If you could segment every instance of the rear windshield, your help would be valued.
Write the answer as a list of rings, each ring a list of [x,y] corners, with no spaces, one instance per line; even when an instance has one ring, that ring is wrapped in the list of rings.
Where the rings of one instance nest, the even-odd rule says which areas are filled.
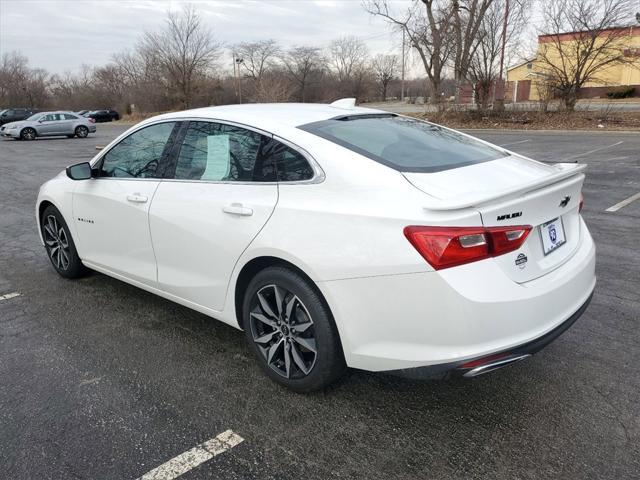
[[[403,172],[436,172],[488,161],[507,156],[505,152],[458,133],[433,124],[391,114],[361,115],[338,117],[329,120],[302,125],[299,128],[319,136],[385,165]]]

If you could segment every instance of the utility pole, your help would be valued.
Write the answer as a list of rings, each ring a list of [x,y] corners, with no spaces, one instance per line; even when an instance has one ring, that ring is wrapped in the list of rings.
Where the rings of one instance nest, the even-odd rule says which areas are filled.
[[[500,110],[504,109],[505,83],[503,80],[504,58],[506,42],[508,18],[509,14],[509,0],[505,0],[505,12],[503,25],[501,50],[499,74],[498,81],[500,84],[500,88],[496,89],[497,97],[494,93],[494,109]]]
[[[404,102],[405,92],[405,31],[403,28],[402,33],[402,48],[401,71],[401,102]]]

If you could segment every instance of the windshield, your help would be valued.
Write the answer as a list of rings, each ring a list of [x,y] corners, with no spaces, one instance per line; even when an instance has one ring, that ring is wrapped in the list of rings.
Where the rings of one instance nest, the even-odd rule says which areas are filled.
[[[28,117],[26,120],[34,121],[38,119],[43,114],[37,113]]]
[[[324,121],[303,125],[299,128],[319,136],[360,154],[402,172],[435,172],[488,161],[507,156],[506,152],[487,145],[477,140],[430,123],[391,114],[371,114],[340,117]]]

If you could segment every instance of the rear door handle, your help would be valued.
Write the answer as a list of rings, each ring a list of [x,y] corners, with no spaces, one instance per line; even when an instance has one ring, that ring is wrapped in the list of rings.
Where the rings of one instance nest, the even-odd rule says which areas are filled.
[[[133,193],[135,194],[130,194],[126,197],[128,201],[135,203],[145,203],[148,201],[148,197],[146,195],[142,195],[139,193]]]
[[[253,209],[248,207],[243,206],[241,203],[232,203],[223,207],[223,212],[234,215],[249,216],[253,215]]]

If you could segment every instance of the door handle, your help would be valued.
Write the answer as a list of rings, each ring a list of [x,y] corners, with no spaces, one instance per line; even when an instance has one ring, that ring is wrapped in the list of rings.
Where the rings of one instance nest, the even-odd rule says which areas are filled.
[[[146,195],[142,195],[138,193],[133,193],[135,194],[130,194],[126,197],[128,201],[135,203],[145,203],[148,201],[148,197]]]
[[[232,203],[223,207],[223,212],[234,215],[245,216],[249,216],[253,215],[253,209],[248,207],[243,206],[241,203]]]

